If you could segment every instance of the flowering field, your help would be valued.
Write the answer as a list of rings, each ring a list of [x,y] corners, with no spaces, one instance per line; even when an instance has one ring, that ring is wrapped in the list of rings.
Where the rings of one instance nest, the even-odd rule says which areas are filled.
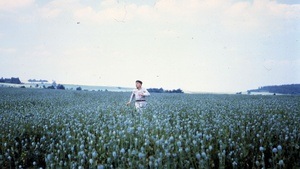
[[[238,95],[215,95],[161,94],[154,94],[149,98],[148,107],[142,114],[135,112],[133,106],[125,106],[131,93],[73,91],[55,90],[0,88],[0,166],[6,168],[158,168],[299,168],[300,154],[300,96],[260,96]]]

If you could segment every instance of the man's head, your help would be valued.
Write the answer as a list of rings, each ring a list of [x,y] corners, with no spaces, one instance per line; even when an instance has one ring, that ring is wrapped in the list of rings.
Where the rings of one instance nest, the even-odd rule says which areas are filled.
[[[142,81],[138,80],[136,80],[136,88],[139,88],[137,89],[141,88],[142,84]]]

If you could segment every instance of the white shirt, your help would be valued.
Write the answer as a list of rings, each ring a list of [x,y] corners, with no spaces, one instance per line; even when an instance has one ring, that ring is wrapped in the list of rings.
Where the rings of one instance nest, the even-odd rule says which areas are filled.
[[[134,96],[135,98],[135,100],[145,100],[146,95],[147,96],[150,96],[150,94],[146,89],[142,88],[140,89],[134,89],[131,95],[129,102],[131,102],[133,98]]]

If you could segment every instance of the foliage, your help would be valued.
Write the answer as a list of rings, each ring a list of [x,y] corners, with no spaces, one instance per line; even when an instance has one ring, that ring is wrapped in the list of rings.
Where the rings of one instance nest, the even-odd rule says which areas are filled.
[[[56,88],[52,85],[50,86],[48,86],[47,89],[54,89]]]
[[[19,78],[13,78],[15,77],[9,78],[5,78],[4,80],[3,76],[0,80],[0,83],[8,83],[17,84],[21,84],[21,82]]]
[[[165,90],[162,88],[148,88],[150,89],[146,89],[151,93],[185,93],[180,89],[166,90]]]
[[[292,84],[290,85],[268,86],[259,87],[258,89],[248,90],[248,93],[255,92],[267,92],[271,93],[288,94],[298,94],[299,96],[300,92],[300,84]]]
[[[300,129],[300,96],[262,96],[240,95],[219,95],[157,94],[153,93],[149,99],[147,109],[140,114],[134,111],[133,106],[124,106],[131,93],[113,92],[83,92],[67,90],[51,90],[6,88],[0,88],[0,141],[0,165],[4,168],[143,168],[288,168],[299,165],[300,157],[299,151]]]
[[[28,82],[35,83],[37,82],[42,83],[47,83],[48,81],[49,80],[44,80],[40,79],[40,80],[33,79],[29,79]]]
[[[60,84],[58,84],[57,87],[57,89],[65,90],[65,89],[64,85]]]

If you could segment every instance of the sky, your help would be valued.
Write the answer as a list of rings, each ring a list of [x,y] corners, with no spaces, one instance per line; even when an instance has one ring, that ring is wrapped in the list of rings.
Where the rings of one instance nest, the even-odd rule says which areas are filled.
[[[296,0],[152,0],[103,0],[99,1],[91,0],[0,0],[0,78],[19,77],[23,83],[30,79],[44,79],[50,81],[54,80],[58,83],[69,84],[134,87],[137,79],[142,80],[144,88],[161,87],[165,89],[175,89],[180,88],[185,91],[204,92],[237,92],[268,85],[295,84],[300,82],[300,1]]]

